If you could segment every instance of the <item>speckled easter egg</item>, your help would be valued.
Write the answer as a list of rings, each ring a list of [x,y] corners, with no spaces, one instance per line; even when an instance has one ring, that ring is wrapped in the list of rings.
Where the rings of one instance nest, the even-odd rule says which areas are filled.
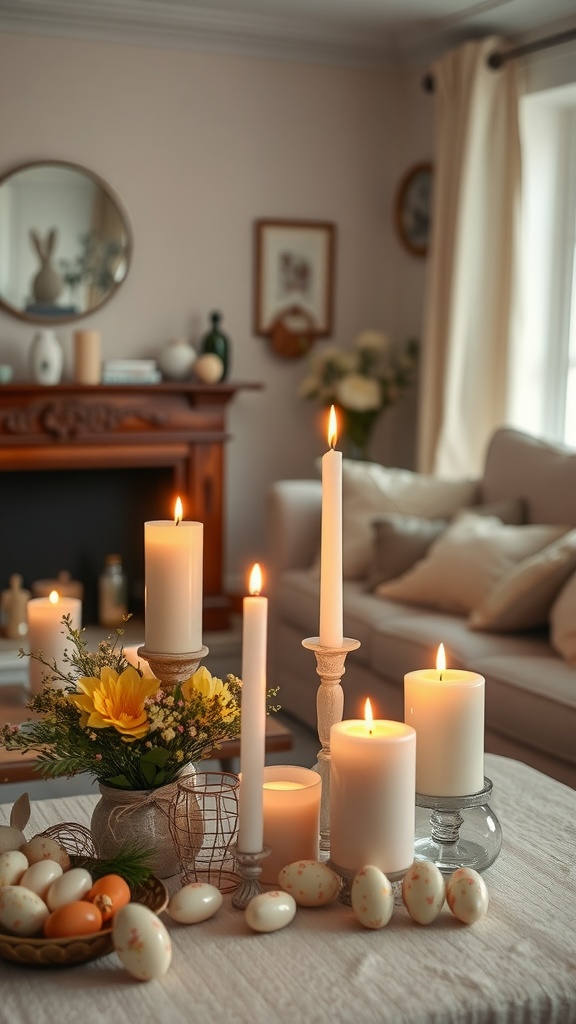
[[[245,920],[249,927],[254,931],[262,933],[270,933],[285,927],[293,920],[296,912],[296,903],[293,897],[284,891],[272,890],[260,894],[252,898],[245,910]]]
[[[486,914],[489,900],[487,887],[481,875],[473,869],[463,867],[456,870],[449,878],[446,888],[448,906],[456,918],[466,924],[473,924]]]
[[[282,889],[291,894],[299,906],[308,907],[317,907],[327,904],[336,897],[341,887],[341,878],[325,863],[314,860],[300,860],[285,866],[279,873],[279,883]]]
[[[367,865],[356,873],[351,886],[351,899],[352,907],[357,918],[364,927],[374,929],[379,929],[387,925],[392,915],[394,906],[394,897],[391,883],[385,874],[377,867],[373,865]]]
[[[402,896],[403,902],[412,919],[423,926],[433,922],[441,911],[445,901],[446,893],[445,881],[440,871],[433,863],[424,860],[415,862],[405,874],[402,883]]]

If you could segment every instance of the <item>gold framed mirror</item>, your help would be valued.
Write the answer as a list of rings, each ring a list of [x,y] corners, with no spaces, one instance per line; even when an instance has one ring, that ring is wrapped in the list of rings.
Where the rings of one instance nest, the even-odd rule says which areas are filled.
[[[0,309],[17,318],[34,324],[53,325],[76,321],[94,312],[112,298],[126,278],[130,266],[133,243],[131,227],[125,210],[119,198],[105,181],[87,168],[65,161],[47,160],[22,164],[0,177]]]

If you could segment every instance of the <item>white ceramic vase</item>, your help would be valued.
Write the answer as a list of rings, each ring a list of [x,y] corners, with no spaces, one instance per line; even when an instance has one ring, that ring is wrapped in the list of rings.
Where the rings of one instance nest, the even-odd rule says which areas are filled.
[[[30,371],[33,379],[36,383],[44,385],[54,385],[60,382],[63,369],[63,351],[62,346],[53,328],[45,328],[40,330],[35,334],[31,344],[29,356],[30,362]]]
[[[184,380],[189,378],[196,359],[196,352],[185,338],[177,338],[169,341],[162,350],[157,361],[164,378],[173,381]]]

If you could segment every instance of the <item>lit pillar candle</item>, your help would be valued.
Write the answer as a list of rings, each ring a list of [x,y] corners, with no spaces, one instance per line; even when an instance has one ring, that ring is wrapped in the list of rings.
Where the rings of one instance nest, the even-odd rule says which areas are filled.
[[[239,816],[238,849],[240,853],[259,853],[263,848],[263,786],[265,751],[267,628],[268,599],[260,595],[262,583],[260,567],[256,563],[251,572],[249,588],[251,596],[245,597],[243,603],[242,678],[240,757],[241,781],[239,793]]]
[[[321,790],[321,777],[316,771],[298,766],[267,766],[264,770],[263,808],[264,814],[264,845],[270,848],[270,853],[261,863],[262,871],[260,880],[265,884],[278,885],[278,875],[283,867],[298,860],[318,860]]]
[[[331,406],[328,431],[329,450],[322,458],[322,492],[321,547],[320,610],[319,643],[322,647],[341,648],[343,641],[343,611],[342,544],[342,453],[335,449],[337,437],[335,409]]]
[[[436,670],[426,669],[407,673],[404,678],[405,721],[415,729],[417,734],[417,757],[416,788],[418,793],[435,796],[462,796],[480,791],[484,784],[484,724],[485,680],[481,675],[469,671],[446,669],[443,644],[439,647]]]
[[[70,670],[70,664],[64,661],[64,652],[71,646],[65,627],[62,622],[63,616],[70,615],[72,628],[81,629],[82,602],[77,598],[61,597],[55,590],[47,597],[30,599],[27,605],[28,629],[28,643],[31,654],[42,651],[44,660],[50,663],[55,661],[59,670],[66,673]],[[29,658],[29,668],[30,688],[34,694],[42,690],[42,677],[48,670],[34,658]]]
[[[366,720],[346,720],[331,727],[330,828],[330,858],[337,867],[354,872],[369,864],[377,866],[386,874],[404,872],[413,863],[415,830],[415,779],[416,735],[413,728],[401,722],[371,719],[370,704],[367,700]]]
[[[178,498],[174,521],[153,521],[145,523],[145,647],[151,652],[166,654],[180,654],[198,651],[202,648],[203,523],[182,520],[182,505]]]

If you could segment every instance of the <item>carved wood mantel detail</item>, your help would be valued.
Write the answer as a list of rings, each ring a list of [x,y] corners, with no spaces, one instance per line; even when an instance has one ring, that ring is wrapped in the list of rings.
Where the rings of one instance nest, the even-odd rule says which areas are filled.
[[[63,384],[48,388],[29,384],[9,384],[0,388],[0,470],[34,471],[40,469],[85,469],[171,467],[175,488],[186,500],[186,517],[204,522],[204,626],[206,630],[228,628],[231,603],[224,593],[223,579],[224,493],[223,483],[224,447],[228,436],[226,428],[226,408],[239,391],[260,389],[259,383],[227,383],[215,385],[161,383],[157,385],[109,385],[87,386]]]

